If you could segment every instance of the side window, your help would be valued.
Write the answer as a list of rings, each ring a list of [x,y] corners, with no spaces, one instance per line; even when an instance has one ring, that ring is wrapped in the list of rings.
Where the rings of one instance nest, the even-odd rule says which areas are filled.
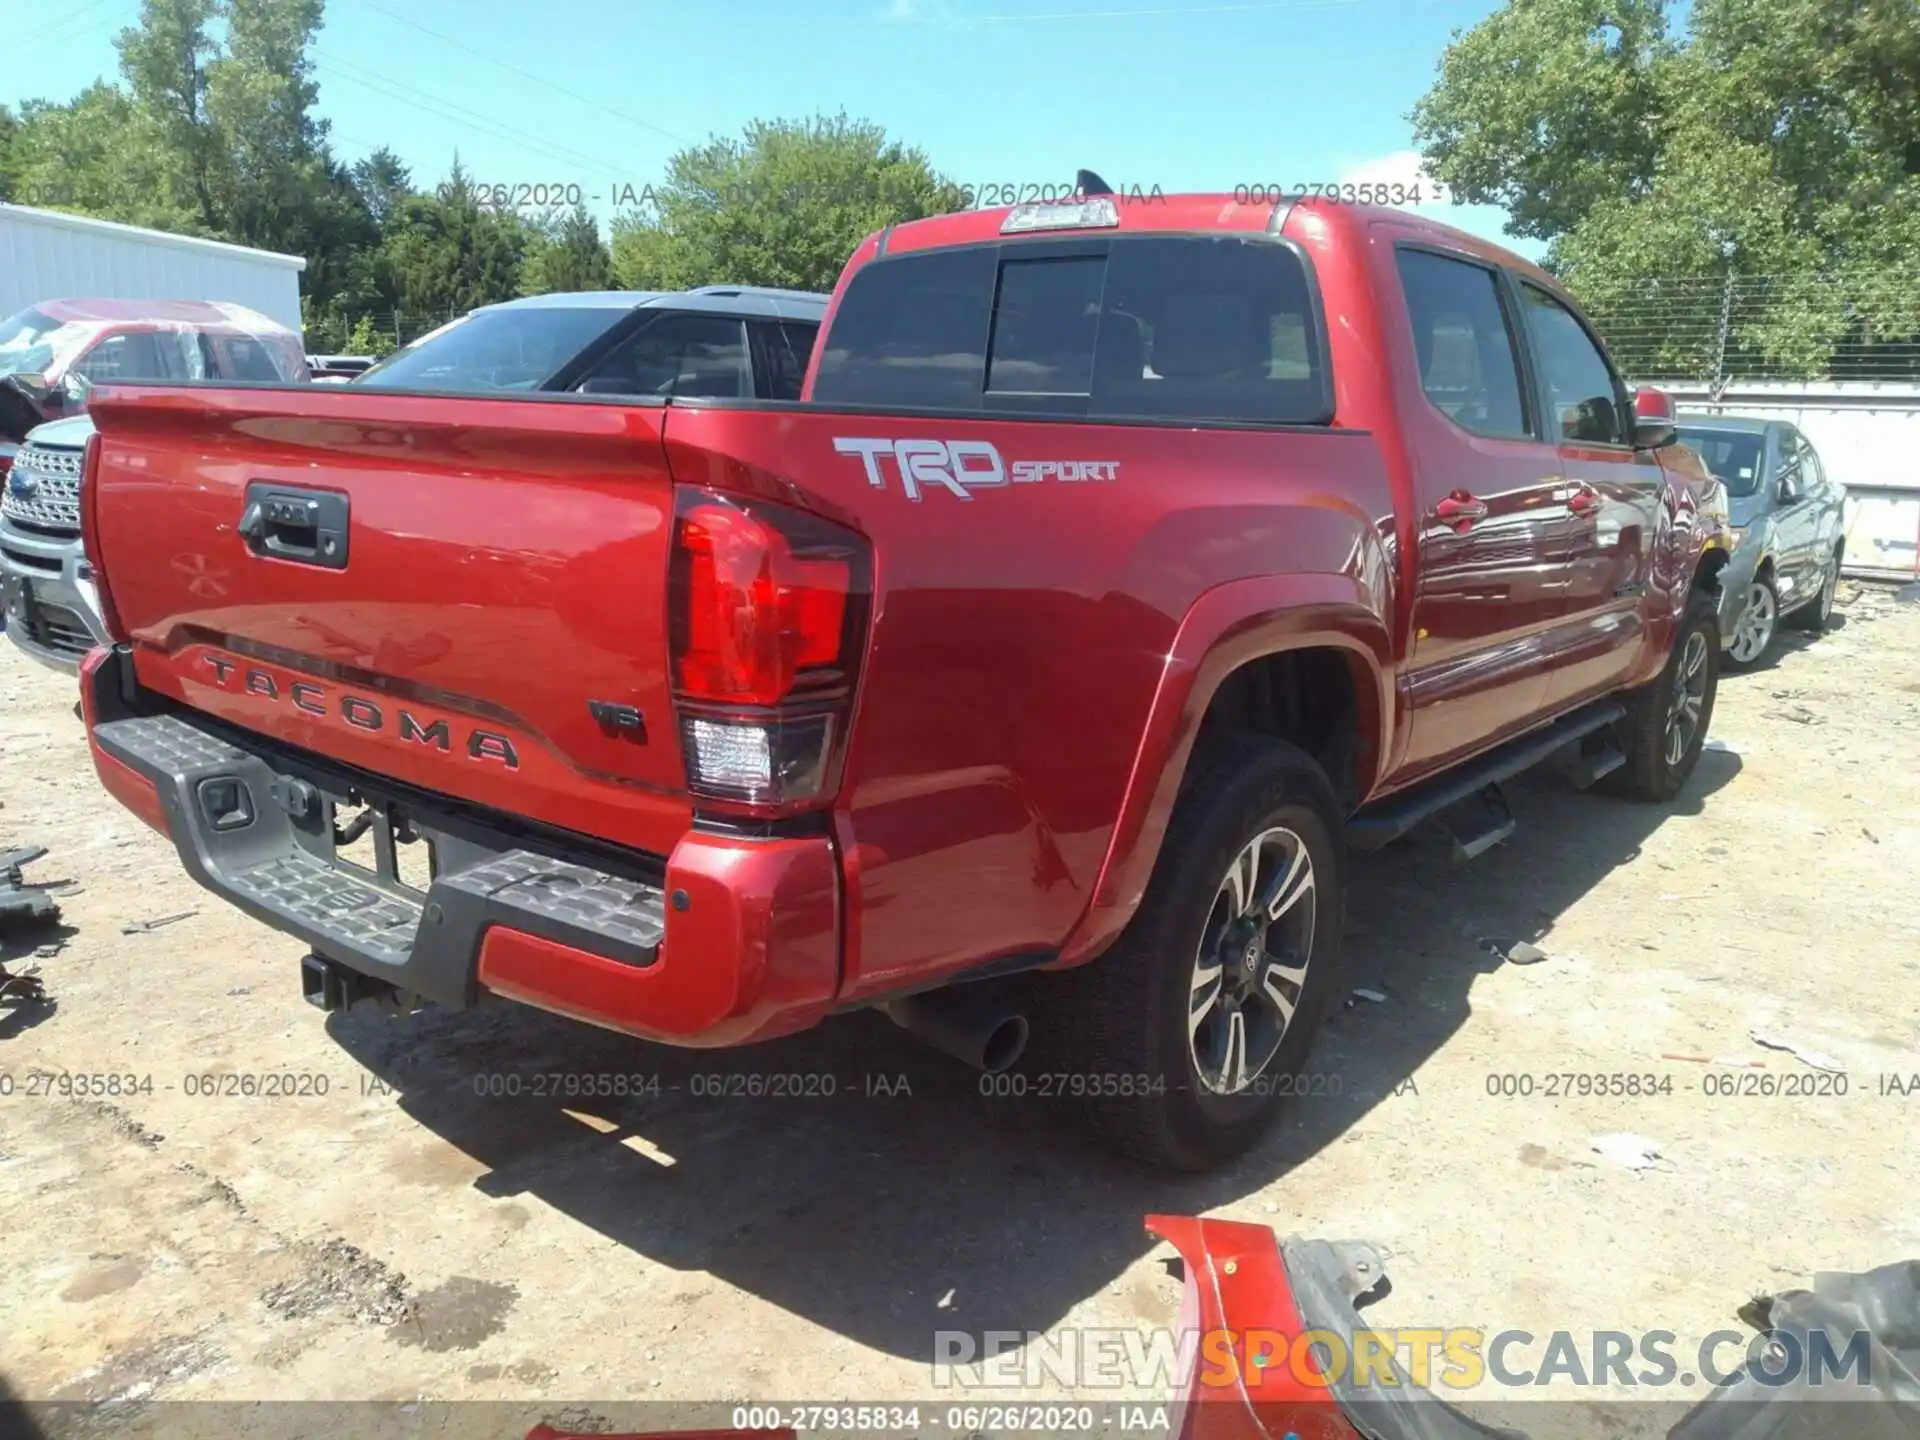
[[[617,346],[575,387],[595,394],[661,397],[747,398],[754,394],[743,321],[725,316],[683,313],[663,315]]]
[[[1823,491],[1828,483],[1823,466],[1813,445],[1802,435],[1800,439],[1803,466],[1807,489],[1811,492]]]
[[[1780,465],[1776,480],[1776,489],[1781,499],[1798,498],[1807,493],[1811,479],[1806,462],[1807,454],[1805,443],[1796,431],[1784,430],[1780,437]]]
[[[97,342],[75,367],[88,381],[96,384],[119,382],[156,382],[180,377],[185,366],[165,346],[161,335],[148,331],[112,334]]]
[[[1626,434],[1619,409],[1619,384],[1605,357],[1573,314],[1546,292],[1523,282],[1528,327],[1545,385],[1550,434],[1566,441],[1594,443],[1625,443]]]
[[[1422,388],[1434,405],[1463,428],[1489,436],[1524,437],[1528,433],[1518,365],[1493,272],[1481,266],[1421,251],[1404,250],[1396,258],[1409,313]]]
[[[243,382],[276,383],[283,378],[269,351],[259,342],[247,336],[218,336],[211,340],[216,363],[215,372],[220,378]]]
[[[756,322],[752,323],[767,371],[767,385],[763,399],[795,400],[799,398],[817,327],[797,322]]]

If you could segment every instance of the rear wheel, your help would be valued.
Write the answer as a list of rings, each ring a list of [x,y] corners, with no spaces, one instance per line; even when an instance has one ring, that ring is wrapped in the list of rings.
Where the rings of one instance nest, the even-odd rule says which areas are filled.
[[[1760,573],[1751,582],[1746,604],[1736,625],[1732,641],[1725,652],[1728,660],[1735,668],[1745,668],[1757,665],[1770,649],[1777,632],[1779,617],[1779,603],[1771,573]]]
[[[1641,799],[1666,800],[1677,794],[1694,770],[1706,738],[1716,696],[1720,648],[1716,605],[1710,592],[1697,588],[1691,595],[1666,666],[1658,680],[1631,695],[1621,737],[1629,761],[1607,778],[1613,790]]]
[[[1182,796],[1141,908],[1110,952],[1077,971],[1045,979],[1043,1027],[1035,1046],[1054,1049],[1097,1135],[1118,1148],[1157,1165],[1193,1170],[1219,1164],[1251,1146],[1269,1125],[1283,1095],[1313,1092],[1300,1074],[1320,1015],[1335,988],[1345,886],[1336,807],[1326,776],[1311,759],[1291,746],[1255,736],[1224,736]]]

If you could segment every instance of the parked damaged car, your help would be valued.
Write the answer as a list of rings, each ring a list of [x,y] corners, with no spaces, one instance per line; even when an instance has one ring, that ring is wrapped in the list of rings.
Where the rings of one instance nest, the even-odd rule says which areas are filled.
[[[1782,624],[1820,632],[1829,622],[1843,554],[1845,488],[1828,476],[1812,444],[1790,423],[1751,418],[1683,415],[1679,420],[1679,439],[1700,455],[1707,469],[1726,486],[1734,544],[1732,556],[1721,576],[1720,626],[1726,659],[1737,667],[1754,667],[1766,657]]]
[[[228,383],[304,383],[310,377],[299,337],[261,314],[230,303],[186,301],[59,300],[41,303],[0,322],[0,574],[0,599],[9,638],[33,659],[72,673],[87,650],[105,641],[94,576],[81,548],[79,491],[83,457],[93,429],[84,412],[94,384],[212,380]]]

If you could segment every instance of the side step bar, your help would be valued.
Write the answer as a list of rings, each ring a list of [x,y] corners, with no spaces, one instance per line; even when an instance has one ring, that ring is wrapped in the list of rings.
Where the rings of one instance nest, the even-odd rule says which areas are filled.
[[[1354,850],[1375,851],[1406,835],[1419,824],[1513,776],[1535,767],[1568,745],[1609,727],[1625,716],[1625,706],[1617,700],[1603,700],[1565,716],[1540,729],[1518,737],[1477,758],[1362,808],[1346,823],[1345,838]]]

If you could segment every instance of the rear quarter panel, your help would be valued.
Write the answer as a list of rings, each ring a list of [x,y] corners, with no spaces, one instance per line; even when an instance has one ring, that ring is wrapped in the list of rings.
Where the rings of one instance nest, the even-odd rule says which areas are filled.
[[[1091,904],[1131,789],[1151,800],[1161,773],[1137,777],[1158,696],[1190,685],[1198,663],[1191,617],[1211,594],[1227,601],[1202,615],[1208,652],[1222,632],[1270,622],[1260,642],[1279,648],[1325,630],[1370,653],[1382,649],[1391,590],[1386,551],[1394,512],[1380,456],[1368,434],[1333,430],[1234,430],[848,413],[808,407],[673,409],[665,431],[667,459],[676,480],[796,503],[860,528],[875,544],[874,620],[836,819],[847,874],[849,927],[842,1001],[936,978],[986,960],[1058,949]],[[890,459],[873,485],[861,457],[836,451],[835,439],[990,442],[1005,461],[1113,461],[1113,480],[1010,484],[959,495],[937,486],[910,500]],[[1258,597],[1236,588],[1288,577]]]

